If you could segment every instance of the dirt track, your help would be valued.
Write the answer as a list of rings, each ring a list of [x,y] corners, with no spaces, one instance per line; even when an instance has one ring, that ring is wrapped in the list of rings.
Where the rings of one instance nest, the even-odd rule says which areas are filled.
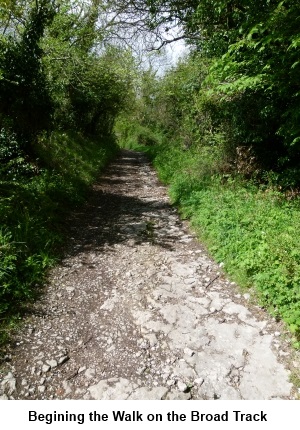
[[[225,278],[217,264],[212,261],[204,249],[188,230],[188,226],[180,220],[175,209],[170,206],[165,187],[160,185],[153,170],[142,154],[123,151],[120,158],[114,162],[94,187],[87,205],[70,220],[70,244],[63,262],[51,271],[46,292],[7,353],[0,375],[0,398],[5,399],[251,399],[292,399],[297,394],[289,381],[289,367],[295,358],[277,323],[258,307],[251,304],[248,294],[242,294],[237,287]]]

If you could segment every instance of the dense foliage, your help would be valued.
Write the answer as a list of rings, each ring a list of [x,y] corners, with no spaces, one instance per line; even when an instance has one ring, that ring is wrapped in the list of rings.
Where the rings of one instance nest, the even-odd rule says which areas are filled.
[[[118,130],[126,146],[145,145],[147,151],[153,158],[162,180],[170,183],[173,201],[181,207],[183,215],[189,217],[212,253],[234,279],[246,287],[254,287],[261,303],[272,311],[275,316],[283,318],[296,335],[295,345],[299,346],[300,322],[300,297],[299,293],[300,249],[298,244],[300,167],[299,163],[300,121],[299,26],[300,2],[268,0],[258,2],[217,0],[211,1],[154,0],[147,3],[152,10],[148,12],[151,25],[166,25],[175,19],[182,27],[183,35],[190,45],[190,54],[160,79],[149,73],[143,76],[135,114],[118,122]]]
[[[97,22],[99,10],[97,3],[78,0],[37,0],[33,1],[13,0],[0,0],[0,7],[0,192],[0,321],[5,321],[8,315],[16,313],[37,294],[46,268],[52,263],[60,242],[63,220],[68,210],[82,201],[87,187],[117,148],[112,132],[114,121],[117,115],[132,98],[134,93],[131,77],[134,61],[130,51],[103,45]],[[4,334],[0,331],[0,341]]]
[[[114,128],[124,145],[145,145],[153,155],[162,179],[171,182],[173,200],[182,206],[184,214],[190,217],[218,260],[223,261],[228,272],[243,284],[256,286],[263,303],[288,322],[295,334],[300,332],[299,299],[299,247],[295,239],[299,221],[298,199],[300,183],[300,92],[299,29],[300,3],[296,1],[263,0],[258,3],[253,0],[117,0],[0,0],[0,207],[1,223],[0,246],[0,313],[4,315],[14,306],[33,296],[36,280],[51,260],[53,247],[58,243],[58,216],[62,202],[70,204],[81,200],[83,188],[95,177],[97,169],[116,148],[112,134]],[[182,37],[190,46],[189,56],[159,79],[153,70],[138,70],[130,50],[123,47],[137,40],[137,35],[142,35],[142,41],[156,49]]]
[[[298,161],[300,148],[299,71],[299,26],[300,2],[272,0],[264,0],[259,3],[259,8],[256,1],[233,0],[190,0],[171,0],[167,1],[153,0],[146,2],[124,0],[118,3],[124,7],[129,3],[136,13],[147,15],[150,28],[160,28],[164,25],[165,37],[162,44],[173,39],[167,35],[175,21],[182,31],[181,36],[190,44],[191,52],[190,68],[194,58],[200,70],[207,69],[207,76],[205,80],[197,78],[195,70],[191,71],[192,75],[188,77],[189,69],[185,71],[190,87],[180,92],[184,98],[197,97],[197,108],[193,120],[196,128],[202,121],[202,115],[210,116],[215,129],[220,128],[227,142],[228,155],[233,163],[238,155],[236,148],[242,147],[255,158],[258,167],[262,170],[272,171],[279,176],[277,183],[286,188],[297,187],[300,181]],[[176,72],[170,74],[169,81],[176,86],[178,81]],[[195,91],[191,94],[191,85]],[[178,111],[183,106],[178,104]]]

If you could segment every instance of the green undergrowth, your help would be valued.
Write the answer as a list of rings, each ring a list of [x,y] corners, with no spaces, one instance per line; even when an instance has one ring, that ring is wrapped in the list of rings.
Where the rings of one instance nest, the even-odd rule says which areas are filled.
[[[41,139],[34,152],[38,160],[33,163],[19,154],[10,161],[11,169],[0,174],[0,217],[1,221],[0,240],[0,344],[6,340],[9,325],[16,321],[29,303],[36,298],[41,290],[42,282],[47,268],[54,264],[59,255],[63,240],[64,225],[68,212],[84,202],[88,187],[95,179],[99,172],[118,149],[113,139],[108,137],[101,141],[89,140],[76,133],[68,133],[53,133],[50,138]]]
[[[183,216],[190,219],[194,228],[217,262],[224,264],[225,271],[242,287],[255,289],[257,298],[262,306],[266,307],[276,318],[283,319],[288,325],[295,338],[295,347],[300,348],[300,244],[299,240],[300,222],[300,200],[288,201],[282,194],[269,185],[259,186],[228,175],[217,173],[220,169],[218,158],[212,149],[192,150],[186,151],[175,145],[158,145],[151,148],[143,148],[152,159],[162,181],[170,185],[170,194],[174,204],[178,205]]]
[[[127,149],[140,150],[144,152],[149,152],[151,155],[151,147],[154,151],[154,147],[162,142],[164,137],[162,133],[152,131],[150,128],[141,124],[137,120],[133,121],[125,117],[120,116],[116,122],[115,131],[120,147]]]

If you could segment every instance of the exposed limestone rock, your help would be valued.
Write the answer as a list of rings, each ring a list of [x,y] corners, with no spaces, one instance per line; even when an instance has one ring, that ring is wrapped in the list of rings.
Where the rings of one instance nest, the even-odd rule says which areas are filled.
[[[62,262],[51,271],[44,297],[34,305],[34,311],[5,355],[10,359],[3,361],[0,377],[0,399],[93,399],[102,400],[125,399],[131,400],[246,399],[294,399],[297,394],[289,380],[289,362],[299,369],[299,355],[289,347],[288,336],[282,336],[282,327],[261,309],[251,303],[250,296],[242,293],[220,273],[222,264],[216,265],[190,232],[187,223],[180,220],[175,209],[170,204],[165,188],[158,183],[156,175],[143,155],[124,150],[121,157],[113,163],[94,187],[86,206],[73,214],[69,222],[70,242]]]

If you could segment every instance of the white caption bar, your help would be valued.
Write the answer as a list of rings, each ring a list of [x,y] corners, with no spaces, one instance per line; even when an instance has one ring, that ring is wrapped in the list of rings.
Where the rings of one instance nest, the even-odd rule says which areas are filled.
[[[65,430],[78,428],[115,430],[138,428],[159,430],[182,429],[183,424],[188,429],[226,429],[257,428],[267,430],[274,430],[274,428],[293,428],[299,419],[300,405],[299,401],[284,401],[280,400],[268,401],[74,401],[0,401],[1,428],[22,428],[22,430],[49,429]]]

